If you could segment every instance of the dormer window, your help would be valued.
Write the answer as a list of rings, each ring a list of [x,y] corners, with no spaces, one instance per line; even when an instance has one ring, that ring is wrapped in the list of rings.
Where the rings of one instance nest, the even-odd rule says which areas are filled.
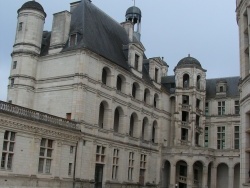
[[[157,68],[155,68],[155,81],[158,82],[158,77],[159,69]]]
[[[137,71],[139,67],[139,55],[135,54],[135,58],[134,67]]]
[[[219,90],[220,92],[224,92],[224,90],[223,86],[220,86]]]
[[[77,43],[77,34],[72,34],[71,36],[70,34],[69,45],[70,46],[75,46]]]

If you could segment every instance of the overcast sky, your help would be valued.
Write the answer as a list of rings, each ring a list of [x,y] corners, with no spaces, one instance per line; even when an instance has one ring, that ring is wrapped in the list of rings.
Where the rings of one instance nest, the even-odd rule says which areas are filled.
[[[173,70],[178,61],[189,54],[199,60],[205,70],[207,68],[207,78],[212,78],[234,76],[239,76],[239,59],[238,36],[238,29],[235,14],[235,0],[143,0],[137,0],[136,5],[142,10],[142,35],[141,40],[145,47],[147,57],[163,57],[169,66],[169,75],[174,75]],[[14,41],[17,19],[17,11],[27,0],[1,0],[0,3],[1,10],[0,15],[1,30],[0,39],[0,100],[6,100],[8,79],[10,70],[12,46]],[[125,21],[125,13],[128,7],[133,5],[133,0],[92,0],[93,3],[120,23]],[[71,0],[36,0],[43,6],[47,16],[44,29],[50,31],[52,24],[53,13],[59,12],[65,10],[69,10],[69,3],[75,2]]]

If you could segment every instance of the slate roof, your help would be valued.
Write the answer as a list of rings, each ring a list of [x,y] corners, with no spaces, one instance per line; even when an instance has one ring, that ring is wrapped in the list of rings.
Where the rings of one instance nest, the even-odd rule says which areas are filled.
[[[206,98],[215,98],[216,96],[216,83],[223,80],[227,82],[227,89],[226,96],[229,97],[238,97],[240,96],[238,88],[238,84],[240,79],[241,78],[237,76],[235,77],[229,77],[221,78],[207,79],[206,82]]]
[[[81,48],[86,48],[104,57],[128,70],[129,68],[127,61],[127,57],[124,53],[123,46],[129,44],[129,39],[125,30],[121,25],[109,16],[94,5],[90,1],[86,0],[82,0],[77,7],[73,10],[72,14],[70,30],[70,34],[78,33],[78,40],[76,46],[70,47],[66,44],[63,50],[64,51]]]

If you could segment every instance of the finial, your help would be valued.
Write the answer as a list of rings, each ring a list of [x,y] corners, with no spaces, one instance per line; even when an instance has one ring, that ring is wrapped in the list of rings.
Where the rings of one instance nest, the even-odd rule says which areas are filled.
[[[136,0],[131,0],[134,1],[134,5],[135,7]]]
[[[189,52],[188,57],[190,57],[190,53]]]

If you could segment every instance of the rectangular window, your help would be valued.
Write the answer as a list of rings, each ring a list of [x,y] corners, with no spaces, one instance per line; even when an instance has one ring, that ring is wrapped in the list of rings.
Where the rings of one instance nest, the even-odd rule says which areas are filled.
[[[77,34],[73,34],[70,36],[69,45],[70,46],[75,46],[77,43]]]
[[[69,163],[68,172],[69,177],[71,174],[72,176],[72,163]]]
[[[140,163],[140,169],[146,169],[146,165],[147,155],[143,154],[141,154]]]
[[[18,25],[18,31],[22,31],[23,23],[24,22],[20,22]]]
[[[182,95],[182,100],[183,104],[188,105],[189,105],[189,96],[185,95]]]
[[[71,120],[71,113],[66,113],[66,118],[67,120]]]
[[[96,163],[100,163],[103,164],[105,159],[105,150],[106,148],[102,146],[97,146],[96,151]]]
[[[73,153],[74,149],[74,146],[70,146],[70,153]]]
[[[53,140],[42,138],[40,144],[40,151],[39,155],[38,172],[40,173],[44,173],[49,174],[51,169],[52,158],[53,148]]]
[[[225,101],[222,101],[218,102],[218,115],[224,115],[225,113]]]
[[[238,99],[236,102],[235,100],[235,114],[239,115],[240,114],[240,110],[239,101]]]
[[[209,115],[209,103],[207,101],[205,104],[205,115]]]
[[[13,63],[13,67],[11,68],[16,69],[17,65],[17,61],[14,61]]]
[[[187,141],[188,139],[188,130],[184,128],[182,128],[181,131],[181,140]]]
[[[240,142],[240,137],[239,126],[235,126],[234,129],[234,149],[240,149],[240,144],[239,146]]]
[[[158,75],[159,71],[156,67],[155,69],[155,81],[158,82]]]
[[[196,108],[198,108],[199,110],[200,106],[200,100],[198,99],[196,99]]]
[[[222,127],[217,127],[217,149],[225,149],[225,126],[220,126]]]
[[[209,127],[205,127],[204,136],[204,146],[207,147],[208,147],[209,143]]]
[[[14,87],[14,78],[11,78],[11,80],[10,87]]]
[[[139,67],[139,55],[135,54],[135,58],[134,67],[137,71]]]
[[[14,153],[15,137],[16,133],[14,132],[9,131],[5,131],[3,144],[3,148],[1,162],[1,169],[10,170],[12,169],[12,165]]]
[[[128,174],[128,180],[132,180],[133,178],[134,163],[134,152],[129,152],[129,159]]]
[[[118,175],[118,170],[119,156],[119,149],[114,149],[113,154],[113,159],[112,174],[112,179],[115,180],[117,179]]]

